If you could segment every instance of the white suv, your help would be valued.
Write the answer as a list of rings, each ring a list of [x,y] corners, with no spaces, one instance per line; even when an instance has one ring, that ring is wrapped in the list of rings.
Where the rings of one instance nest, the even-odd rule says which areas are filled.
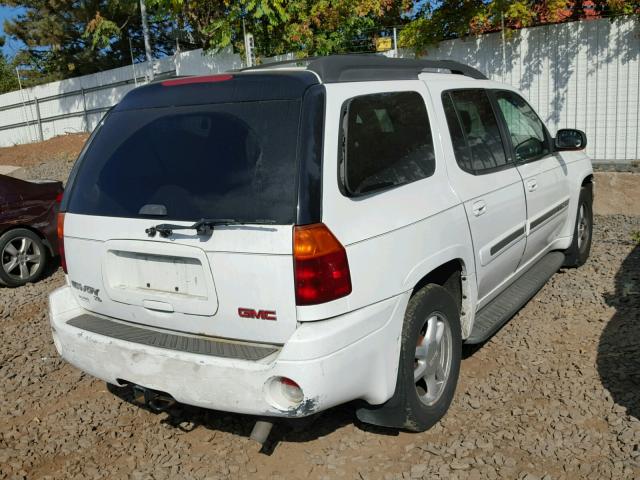
[[[578,130],[560,130],[553,139],[532,108],[512,87],[487,80],[480,72],[456,62],[392,59],[376,56],[333,56],[218,75],[172,79],[135,89],[100,122],[74,167],[62,202],[59,226],[68,284],[50,295],[50,321],[57,350],[68,362],[113,385],[132,385],[157,407],[166,399],[218,410],[274,417],[303,417],[355,399],[363,400],[357,414],[361,421],[422,432],[440,419],[450,405],[458,379],[462,343],[483,343],[523,306],[559,267],[584,264],[591,248],[593,167],[583,151],[587,138]]]

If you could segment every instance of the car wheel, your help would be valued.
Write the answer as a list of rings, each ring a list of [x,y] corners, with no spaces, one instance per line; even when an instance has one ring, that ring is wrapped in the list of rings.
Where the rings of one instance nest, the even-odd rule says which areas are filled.
[[[25,229],[15,229],[7,232],[0,236],[0,281],[3,285],[11,287],[17,287],[36,280],[40,277],[47,263],[47,253],[42,241],[35,232]]]
[[[380,407],[363,408],[358,411],[358,419],[369,423],[420,432],[428,429],[440,420],[448,410],[454,395],[460,370],[462,341],[458,307],[450,293],[440,285],[429,284],[414,294],[410,300],[405,315],[396,387],[393,397]]]
[[[592,201],[592,193],[589,187],[583,186],[580,191],[572,244],[565,254],[566,258],[565,262],[565,266],[574,267],[582,266],[587,260],[589,256],[592,240],[593,224]]]

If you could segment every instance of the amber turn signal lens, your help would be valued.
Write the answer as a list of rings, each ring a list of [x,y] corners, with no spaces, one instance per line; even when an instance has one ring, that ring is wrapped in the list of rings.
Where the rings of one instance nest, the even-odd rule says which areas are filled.
[[[346,250],[325,224],[320,223],[306,226],[295,226],[294,231],[294,253],[296,300],[297,305],[311,305],[328,302],[345,296],[351,293],[352,288]]]

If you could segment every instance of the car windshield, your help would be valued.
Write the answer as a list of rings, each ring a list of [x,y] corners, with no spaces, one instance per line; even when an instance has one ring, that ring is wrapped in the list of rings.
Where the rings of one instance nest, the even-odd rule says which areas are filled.
[[[293,224],[296,210],[296,152],[300,107],[300,100],[269,100],[177,107],[148,108],[136,110],[115,111],[108,115],[81,161],[69,200],[68,212],[104,216],[148,218],[151,211],[165,219],[193,221],[203,218],[236,218],[272,221],[281,224]]]

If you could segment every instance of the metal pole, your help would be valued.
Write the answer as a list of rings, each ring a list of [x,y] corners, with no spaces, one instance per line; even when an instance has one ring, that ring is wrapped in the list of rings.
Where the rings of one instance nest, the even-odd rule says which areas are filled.
[[[146,12],[145,0],[139,0],[140,6],[141,15],[145,48],[148,63],[149,71],[149,76],[150,80],[154,80],[154,70],[152,53],[150,40],[149,35],[149,31]]]
[[[176,40],[176,50],[173,56],[173,61],[177,77],[178,76],[180,75],[180,67],[181,61],[180,54],[181,54],[180,50],[179,35],[180,29],[177,29]]]
[[[130,52],[132,64],[131,63],[133,74],[133,78],[135,86],[136,88],[137,86],[137,78],[136,74],[134,58],[132,48],[131,38],[130,37],[128,38],[129,42]]]
[[[397,30],[395,26],[393,29],[393,39],[394,57],[397,58],[398,56],[397,37]]]
[[[20,91],[22,92],[22,88],[21,79],[19,73],[18,67],[16,65],[15,69],[19,86]]]
[[[504,12],[501,12],[501,26],[502,48],[502,82],[506,81],[505,80],[506,66],[506,60],[505,37],[505,29],[504,16]]]
[[[30,136],[31,134],[31,125],[28,118],[28,114],[25,101],[24,98],[24,94],[19,73],[18,67],[16,65],[15,69],[19,85],[19,86],[21,97],[23,107],[23,111],[25,120],[29,134]]]
[[[252,64],[250,53],[250,48],[247,36],[245,23],[245,19],[243,18],[242,22],[243,28],[243,34],[245,49],[245,58],[246,66],[251,68]]]
[[[38,127],[39,139],[41,142],[44,141],[43,134],[41,118],[39,104],[38,98],[34,97],[35,106],[36,110],[36,114]]]
[[[89,130],[88,117],[87,115],[86,100],[84,88],[81,88],[82,101],[83,105],[83,115],[84,127],[84,131],[88,132]]]

